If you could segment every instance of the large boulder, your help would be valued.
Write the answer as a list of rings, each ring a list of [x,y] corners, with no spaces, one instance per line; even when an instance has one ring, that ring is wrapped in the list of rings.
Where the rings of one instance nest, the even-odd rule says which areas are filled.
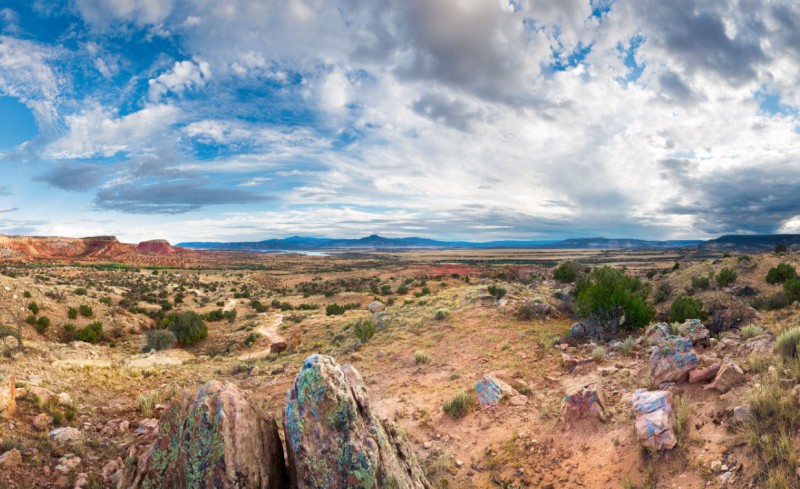
[[[356,369],[348,365],[340,366],[331,356],[313,355],[305,360],[292,388],[288,391],[284,422],[290,476],[293,488],[392,488],[413,489],[430,487],[409,443],[393,423],[387,420],[379,420],[373,411],[361,378]]]
[[[604,422],[606,420],[605,399],[602,389],[597,384],[589,384],[578,387],[567,392],[562,402],[561,413],[561,418],[562,422],[568,425],[572,420],[583,418],[589,416]]]
[[[658,340],[652,349],[650,361],[651,367],[650,373],[655,384],[659,385],[665,382],[680,382],[687,379],[690,371],[696,367],[698,362],[697,356],[692,347],[692,341],[687,338],[669,336],[664,339]]]
[[[706,305],[709,314],[709,318],[705,324],[706,327],[712,335],[716,335],[727,330],[739,328],[750,323],[756,322],[760,318],[760,314],[750,306],[738,300],[720,300],[713,301]]]
[[[771,331],[768,330],[757,336],[747,339],[738,346],[737,351],[738,355],[744,356],[757,355],[768,355],[774,353],[775,347],[775,337]]]
[[[386,308],[385,304],[379,301],[373,301],[368,304],[367,308],[369,312],[373,314],[377,314],[382,312],[386,310]]]
[[[731,359],[729,357],[725,357],[713,382],[705,387],[707,389],[715,389],[722,393],[726,393],[732,388],[745,382],[745,376],[743,370]]]
[[[519,393],[508,384],[491,375],[485,375],[476,385],[476,392],[478,400],[483,407],[489,407],[497,405],[505,398],[519,397]]]
[[[654,344],[658,341],[666,339],[670,334],[670,328],[668,324],[663,322],[659,322],[654,324],[647,329],[645,333],[645,337],[647,340],[648,344]]]
[[[672,394],[667,391],[648,391],[644,389],[639,389],[633,393],[632,401],[635,417],[635,427],[637,435],[643,445],[659,450],[671,449],[678,443],[674,430],[674,417],[672,407]]]
[[[4,418],[12,418],[16,410],[16,403],[15,380],[13,376],[9,376],[0,383],[0,415]]]
[[[165,487],[185,489],[194,488],[284,488],[289,484],[277,423],[249,403],[242,392],[234,384],[211,381],[202,387],[196,397],[173,403],[161,419],[156,440],[133,461],[120,479],[119,488],[158,488]]]

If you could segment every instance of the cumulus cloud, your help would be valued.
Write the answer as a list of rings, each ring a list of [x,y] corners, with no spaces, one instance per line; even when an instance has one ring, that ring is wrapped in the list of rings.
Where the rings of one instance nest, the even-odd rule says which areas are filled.
[[[157,101],[169,93],[180,94],[187,90],[204,87],[211,75],[210,63],[203,61],[196,62],[187,60],[175,63],[172,69],[160,75],[156,78],[149,80],[149,96],[151,100]]]

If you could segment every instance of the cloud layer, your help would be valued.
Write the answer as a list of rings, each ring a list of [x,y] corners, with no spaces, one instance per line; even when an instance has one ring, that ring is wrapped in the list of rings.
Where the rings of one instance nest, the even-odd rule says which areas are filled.
[[[68,6],[42,0],[26,11],[23,6],[0,15],[0,94],[18,98],[34,112],[40,133],[34,140],[0,154],[0,163],[13,168],[15,183],[0,195],[0,207],[14,210],[35,233],[60,229],[59,222],[92,222],[71,232],[99,229],[135,239],[162,236],[175,240],[268,238],[296,234],[347,236],[370,233],[468,239],[539,238],[598,235],[655,238],[705,237],[723,233],[763,233],[798,229],[800,202],[794,190],[800,183],[800,5],[789,0],[753,1],[566,0],[557,2],[527,0],[255,1],[75,0]],[[39,188],[65,204],[45,221],[27,196]]]

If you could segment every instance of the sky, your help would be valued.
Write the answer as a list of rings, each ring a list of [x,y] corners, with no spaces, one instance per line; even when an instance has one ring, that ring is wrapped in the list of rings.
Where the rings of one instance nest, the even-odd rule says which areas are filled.
[[[129,242],[160,238],[172,241],[246,241],[293,236],[359,237],[371,234],[479,241],[505,239],[539,240],[597,236],[657,239],[702,239],[729,233],[800,232],[800,1],[558,0],[0,0],[0,233],[72,236],[114,235]]]

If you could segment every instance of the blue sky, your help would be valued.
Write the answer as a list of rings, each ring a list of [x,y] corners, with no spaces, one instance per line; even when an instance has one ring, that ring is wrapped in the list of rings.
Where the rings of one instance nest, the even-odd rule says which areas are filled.
[[[800,7],[796,2],[567,0],[556,2],[525,0],[384,0],[190,0],[0,1],[0,233],[78,236],[114,234],[125,240],[253,240],[299,235],[355,237],[371,234],[474,240],[545,239],[586,236],[661,238],[703,238],[725,233],[800,232],[800,48]]]

